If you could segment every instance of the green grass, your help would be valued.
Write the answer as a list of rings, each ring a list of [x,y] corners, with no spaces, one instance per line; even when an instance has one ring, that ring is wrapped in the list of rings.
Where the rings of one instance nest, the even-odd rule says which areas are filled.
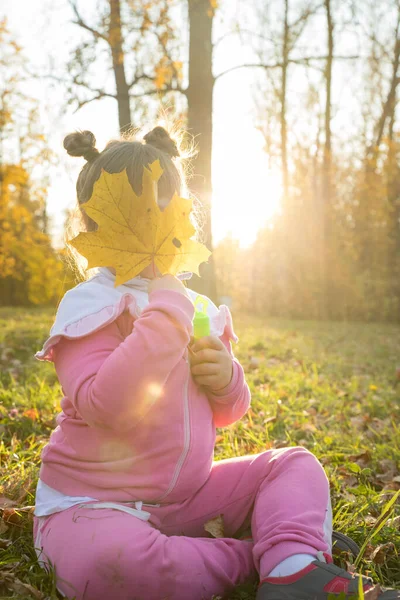
[[[252,408],[242,421],[218,433],[216,452],[217,459],[256,453],[278,446],[302,445],[314,452],[324,466],[331,484],[335,529],[352,536],[363,549],[359,557],[338,557],[339,564],[345,565],[346,558],[384,585],[400,587],[400,501],[393,496],[400,487],[400,397],[400,382],[396,377],[396,369],[400,364],[400,327],[391,325],[272,321],[236,316],[235,327],[241,341],[235,350],[246,370],[253,397]],[[33,505],[41,452],[53,427],[62,394],[52,364],[37,361],[32,355],[42,347],[52,323],[52,310],[2,308],[0,312],[0,495],[14,500],[20,507]],[[18,580],[39,590],[43,599],[57,599],[54,577],[45,573],[37,564],[32,542],[32,516],[28,510],[13,515],[13,523],[0,523],[0,598],[35,598],[33,591],[18,585]],[[254,599],[254,584],[236,589],[229,597],[236,600]]]

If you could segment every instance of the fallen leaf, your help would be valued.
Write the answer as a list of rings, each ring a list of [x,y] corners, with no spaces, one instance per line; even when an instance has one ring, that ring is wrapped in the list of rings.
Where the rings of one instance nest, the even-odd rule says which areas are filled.
[[[22,414],[22,416],[26,417],[32,420],[32,421],[36,421],[38,419],[39,415],[39,414],[36,408],[32,408],[25,410]]]
[[[7,508],[11,507],[16,506],[17,503],[9,498],[3,496],[1,497],[0,498],[0,508]]]
[[[269,367],[273,367],[281,364],[282,361],[280,359],[276,358],[271,358],[266,362],[266,366]]]
[[[354,564],[349,562],[350,561],[345,561],[346,563],[346,567],[348,572],[352,574],[355,573],[356,573],[356,568]]]
[[[341,495],[343,498],[351,503],[355,502],[356,498],[356,496],[346,490],[341,491]]]
[[[371,560],[376,564],[381,565],[385,563],[387,556],[388,556],[394,553],[395,547],[392,541],[384,544],[377,546],[371,555]]]
[[[384,483],[388,483],[393,481],[398,471],[396,462],[390,459],[384,459],[378,462],[380,469],[384,472],[376,474],[376,479]]]
[[[258,369],[260,364],[260,360],[256,357],[251,357],[248,366],[248,370],[254,370]]]
[[[209,533],[215,538],[221,538],[225,537],[224,530],[224,525],[223,516],[222,514],[206,522],[204,526],[205,531]]]
[[[365,429],[370,418],[366,415],[361,415],[350,418],[350,421],[352,428],[357,430],[361,429]]]
[[[373,553],[375,549],[373,545],[372,544],[368,543],[364,551],[364,558],[368,560],[370,560]]]
[[[3,520],[0,520],[0,535],[1,535],[6,532],[9,528],[4,522]]]
[[[7,573],[4,575],[0,573],[0,582],[4,584],[7,588],[23,596],[28,596],[29,598],[33,598],[37,600],[44,600],[45,596],[44,594],[29,584],[24,583],[17,578],[11,573]]]
[[[20,560],[17,561],[9,562],[2,564],[1,570],[0,573],[0,577],[2,576],[11,574],[12,571],[17,569],[21,565]]]
[[[20,525],[23,519],[22,515],[17,512],[14,508],[4,508],[2,516],[3,520],[6,524],[19,525]]]
[[[394,528],[399,528],[400,526],[400,515],[393,518],[389,519],[388,520],[386,523],[387,526]]]
[[[99,266],[110,266],[116,269],[115,287],[138,275],[146,266],[154,264],[162,274],[169,273],[174,275],[183,271],[191,271],[199,275],[199,264],[207,261],[211,253],[205,246],[191,239],[195,233],[195,229],[190,220],[192,201],[175,195],[162,212],[157,203],[157,183],[163,172],[158,160],[143,169],[142,194],[137,196],[131,186],[126,171],[110,174],[103,170],[99,178],[94,185],[92,196],[85,204],[85,211],[99,226],[97,231],[81,233],[68,242],[74,247],[88,260],[88,268]]]
[[[369,464],[370,464],[372,456],[369,450],[366,450],[362,452],[354,455],[350,455],[348,458],[349,461],[354,462],[361,466],[361,467],[365,467]]]
[[[373,418],[371,421],[371,431],[376,434],[379,434],[386,431],[391,430],[392,424],[391,419],[389,418],[381,419],[377,418]]]
[[[358,483],[358,479],[354,474],[349,472],[348,468],[345,466],[341,467],[339,467],[338,471],[342,476],[343,484],[347,487],[355,487]]]
[[[289,443],[287,440],[274,440],[273,445],[274,448],[278,449],[288,447]]]
[[[317,427],[313,424],[309,422],[307,422],[300,427],[305,431],[313,433],[317,432]]]
[[[1,549],[5,549],[11,545],[12,543],[12,541],[7,539],[1,538],[0,539],[0,547]]]

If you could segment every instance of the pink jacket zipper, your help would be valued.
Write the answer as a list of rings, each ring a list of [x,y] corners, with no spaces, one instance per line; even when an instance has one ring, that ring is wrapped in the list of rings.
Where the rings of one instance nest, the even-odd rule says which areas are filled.
[[[189,362],[187,356],[187,349],[185,359],[188,366],[188,373],[185,384],[184,393],[184,445],[180,456],[177,462],[171,482],[166,492],[160,497],[156,499],[156,503],[164,499],[172,492],[175,487],[190,447],[190,418],[189,405],[188,390],[190,375],[190,371]]]

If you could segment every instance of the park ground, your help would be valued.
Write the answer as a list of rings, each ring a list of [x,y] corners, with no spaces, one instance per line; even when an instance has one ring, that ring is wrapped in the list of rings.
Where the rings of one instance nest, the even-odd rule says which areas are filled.
[[[217,459],[258,453],[270,448],[301,445],[314,452],[324,466],[330,481],[334,515],[334,528],[353,537],[362,549],[358,556],[342,555],[336,558],[339,564],[367,573],[383,584],[400,587],[400,374],[400,326],[387,324],[333,323],[273,320],[235,315],[235,330],[241,339],[234,351],[244,366],[252,393],[252,408],[239,423],[218,432],[215,454]],[[51,600],[58,598],[53,574],[47,574],[38,566],[32,542],[32,510],[40,460],[40,453],[54,427],[62,393],[52,364],[37,361],[34,357],[48,335],[54,313],[53,309],[0,308],[0,598]],[[230,599],[253,600],[254,583],[237,589],[229,595]]]

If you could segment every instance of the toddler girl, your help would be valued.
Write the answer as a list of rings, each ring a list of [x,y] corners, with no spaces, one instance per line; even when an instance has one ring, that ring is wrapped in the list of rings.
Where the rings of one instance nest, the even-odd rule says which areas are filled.
[[[242,367],[232,354],[230,342],[236,340],[228,307],[208,304],[212,335],[192,343],[195,293],[185,287],[178,276],[155,277],[152,265],[138,276],[115,288],[113,267],[98,267],[94,276],[68,291],[62,299],[49,338],[36,358],[53,362],[63,391],[62,409],[48,445],[43,449],[34,520],[35,545],[41,564],[51,563],[55,568],[58,588],[63,595],[80,600],[206,600],[222,595],[257,572],[261,579],[257,600],[324,599],[332,592],[348,598],[357,590],[358,580],[332,564],[331,551],[332,527],[329,485],[321,465],[311,453],[300,447],[270,450],[257,455],[212,462],[216,428],[232,424],[246,414],[251,398]],[[177,146],[164,129],[157,127],[141,141],[113,141],[100,153],[95,147],[95,136],[87,131],[68,135],[63,142],[68,154],[87,160],[77,180],[77,194],[86,232],[96,230],[96,225],[83,210],[103,169],[111,174],[126,170],[133,191],[140,195],[143,168],[158,159],[164,172],[158,183],[158,202],[163,209],[181,186]],[[222,515],[226,537],[210,538],[204,528],[207,521]],[[252,539],[237,539],[246,522],[251,523]],[[378,596],[383,600],[399,598],[396,591],[385,591]],[[372,583],[364,577],[365,591]]]

